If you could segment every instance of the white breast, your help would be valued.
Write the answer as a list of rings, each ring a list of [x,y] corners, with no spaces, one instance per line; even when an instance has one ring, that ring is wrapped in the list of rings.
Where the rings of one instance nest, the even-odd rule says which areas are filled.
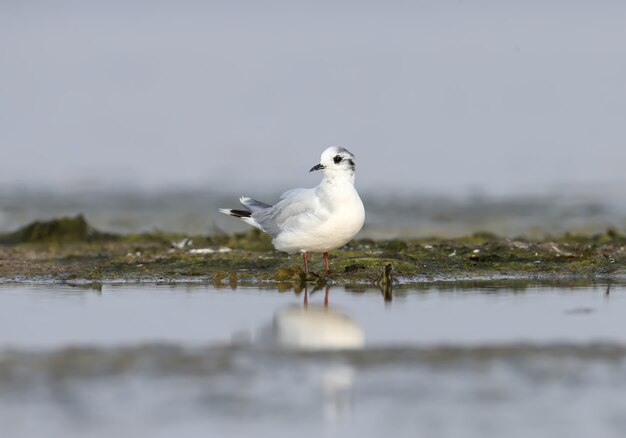
[[[321,202],[316,212],[312,212],[307,219],[302,221],[303,226],[282,232],[274,238],[273,243],[276,249],[290,253],[301,251],[314,252],[327,252],[343,246],[351,240],[361,229],[364,223],[364,206],[353,185],[349,182],[344,183],[322,184],[316,188],[316,194]]]

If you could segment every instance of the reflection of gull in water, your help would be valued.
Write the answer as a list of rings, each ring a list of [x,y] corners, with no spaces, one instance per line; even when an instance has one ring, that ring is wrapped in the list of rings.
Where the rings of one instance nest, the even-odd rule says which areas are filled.
[[[292,306],[277,310],[271,323],[253,333],[248,333],[246,342],[251,342],[260,348],[275,348],[300,351],[328,351],[361,349],[364,345],[364,338],[362,329],[348,315],[330,308],[326,305],[305,305],[303,306]],[[309,359],[317,364],[311,368],[315,385],[322,394],[322,409],[327,420],[334,421],[351,413],[353,402],[352,390],[356,376],[354,368],[349,364],[344,363],[340,356],[336,360],[316,362],[316,355]],[[244,340],[241,335],[234,338],[240,341]]]
[[[262,338],[271,345],[287,349],[312,351],[360,349],[364,346],[364,337],[361,329],[347,314],[331,309],[326,305],[305,305],[284,308],[276,312],[272,324],[264,330]],[[326,418],[333,421],[345,416],[351,412],[353,398],[352,393],[355,377],[355,370],[349,364],[333,363],[322,363],[316,368],[319,373],[320,384],[323,394],[323,411]]]
[[[261,340],[283,348],[309,350],[318,350],[357,349],[364,346],[364,338],[361,328],[345,314],[322,306],[310,305],[306,307],[289,307],[276,312],[272,325],[262,332]]]

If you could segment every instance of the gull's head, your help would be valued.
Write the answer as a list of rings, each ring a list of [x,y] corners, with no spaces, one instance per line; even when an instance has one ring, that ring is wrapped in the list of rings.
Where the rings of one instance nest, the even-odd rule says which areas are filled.
[[[321,153],[320,163],[313,167],[310,171],[323,170],[326,176],[336,176],[345,175],[350,177],[354,177],[355,165],[355,158],[353,154],[345,148],[337,147],[329,147]]]

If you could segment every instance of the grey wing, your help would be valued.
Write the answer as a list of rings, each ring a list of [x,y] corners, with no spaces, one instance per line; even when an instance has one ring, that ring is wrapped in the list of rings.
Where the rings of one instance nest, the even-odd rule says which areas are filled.
[[[315,194],[315,189],[293,189],[281,195],[281,200],[271,208],[257,211],[252,213],[252,217],[260,226],[262,230],[274,237],[283,231],[301,227],[311,226],[325,219],[327,215],[326,209],[321,207],[319,200]]]
[[[242,196],[239,200],[246,208],[252,212],[256,212],[262,210],[272,208],[273,206],[256,200],[251,198]]]

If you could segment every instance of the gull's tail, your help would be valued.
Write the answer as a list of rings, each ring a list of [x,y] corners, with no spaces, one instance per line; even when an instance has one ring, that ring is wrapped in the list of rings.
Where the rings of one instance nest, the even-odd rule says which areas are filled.
[[[265,232],[264,228],[252,217],[252,213],[272,208],[272,206],[248,197],[241,197],[240,201],[246,208],[246,210],[234,209],[219,209],[220,212],[224,214],[239,218],[243,221]]]
[[[239,200],[246,208],[252,212],[260,211],[265,209],[272,208],[272,205],[267,204],[248,197],[244,197],[242,196]]]
[[[246,207],[246,210],[232,209],[219,209],[220,212],[234,217],[241,218],[249,218],[252,213],[270,208],[273,206],[253,199],[248,197],[241,196],[239,200],[244,207]]]
[[[251,212],[247,210],[227,209],[219,209],[220,212],[234,217],[241,218],[248,218],[251,216]]]

